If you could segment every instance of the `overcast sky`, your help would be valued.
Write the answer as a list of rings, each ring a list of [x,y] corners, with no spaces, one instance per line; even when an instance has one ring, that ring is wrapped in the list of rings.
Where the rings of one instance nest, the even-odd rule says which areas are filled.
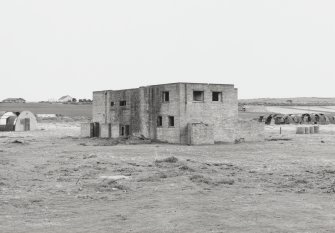
[[[56,98],[68,94],[78,98],[91,97],[93,90],[132,88],[145,85],[174,82],[207,82],[235,84],[239,91],[239,98],[312,96],[335,97],[335,0],[155,0],[20,0],[0,0],[0,100],[9,97],[22,97],[32,101]]]

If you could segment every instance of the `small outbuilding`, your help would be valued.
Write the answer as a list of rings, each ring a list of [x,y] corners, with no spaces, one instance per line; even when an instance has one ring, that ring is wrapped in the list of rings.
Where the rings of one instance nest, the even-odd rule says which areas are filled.
[[[29,111],[23,111],[21,112],[0,112],[0,131],[28,131],[35,130],[37,127],[37,120],[34,114]]]
[[[58,102],[64,103],[68,102],[72,102],[73,100],[73,98],[71,96],[67,95],[65,96],[61,96],[63,97],[59,98]]]
[[[8,98],[6,99],[5,99],[1,102],[6,103],[26,103],[26,100],[22,98]]]

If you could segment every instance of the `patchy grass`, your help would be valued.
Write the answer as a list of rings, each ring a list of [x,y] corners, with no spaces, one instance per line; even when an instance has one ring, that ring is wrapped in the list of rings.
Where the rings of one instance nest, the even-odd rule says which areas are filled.
[[[236,182],[232,179],[226,178],[218,178],[214,179],[210,177],[199,174],[195,175],[194,175],[189,178],[192,182],[200,184],[201,183],[209,185],[217,186],[222,184],[227,185],[232,185]]]
[[[156,160],[155,163],[176,163],[178,162],[178,158],[177,158],[173,156],[169,157],[168,157],[164,159],[160,160]]]
[[[194,169],[187,165],[183,165],[179,167],[179,170],[191,172],[195,172],[195,169]]]
[[[117,181],[113,180],[105,180],[99,184],[95,186],[96,191],[102,192],[106,192],[117,191],[117,190],[126,191],[130,189],[126,186],[122,184],[119,184]]]
[[[198,175],[194,175],[189,178],[192,182],[197,183],[212,184],[214,183],[212,179],[210,177],[206,177],[202,175],[196,174]]]

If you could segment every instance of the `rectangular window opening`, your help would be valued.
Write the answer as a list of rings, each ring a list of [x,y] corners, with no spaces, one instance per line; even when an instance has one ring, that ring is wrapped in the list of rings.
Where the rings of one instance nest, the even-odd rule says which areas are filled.
[[[222,92],[212,92],[212,101],[222,101]]]
[[[120,101],[120,106],[126,106],[126,101]]]
[[[111,102],[111,106],[114,106],[114,102]]]
[[[204,101],[204,91],[193,91],[193,101]]]
[[[162,98],[163,102],[169,102],[169,92],[168,91],[164,91],[163,93],[162,91]]]
[[[163,123],[162,118],[162,116],[158,116],[157,121],[157,127],[162,127]]]
[[[174,127],[175,122],[174,121],[174,116],[169,116],[168,119],[169,127]]]

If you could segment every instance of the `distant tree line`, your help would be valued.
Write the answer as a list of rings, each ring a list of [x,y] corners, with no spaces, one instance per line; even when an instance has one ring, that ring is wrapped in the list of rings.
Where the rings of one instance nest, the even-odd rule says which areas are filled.
[[[75,102],[84,103],[92,103],[92,100],[90,99],[82,99],[76,100],[78,99],[74,98],[73,97],[72,102],[77,103]]]

